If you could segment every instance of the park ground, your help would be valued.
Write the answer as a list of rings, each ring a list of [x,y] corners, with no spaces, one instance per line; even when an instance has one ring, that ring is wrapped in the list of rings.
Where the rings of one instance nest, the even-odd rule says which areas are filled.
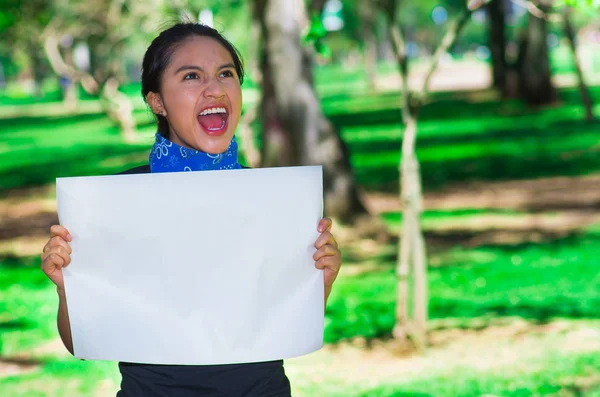
[[[521,396],[600,396],[600,260],[597,255],[600,237],[600,122],[583,122],[584,113],[569,75],[564,76],[558,104],[542,109],[530,109],[517,100],[501,101],[486,89],[485,73],[468,75],[481,77],[480,84],[449,91],[442,78],[432,101],[422,112],[418,144],[425,190],[423,225],[428,245],[429,275],[429,347],[421,354],[390,338],[394,320],[397,233],[401,220],[397,188],[401,130],[398,91],[368,92],[359,69],[353,71],[323,70],[318,78],[324,111],[340,127],[368,208],[390,228],[387,236],[362,226],[336,226],[335,232],[343,249],[344,269],[331,296],[326,315],[325,346],[318,352],[285,362],[295,396],[370,397]],[[39,252],[47,237],[47,227],[56,221],[54,177],[70,175],[92,175],[114,172],[145,161],[154,130],[148,113],[138,101],[135,115],[140,127],[140,140],[126,145],[92,98],[84,100],[78,113],[66,115],[50,96],[46,102],[5,98],[0,110],[0,388],[2,396],[114,396],[120,379],[114,362],[78,362],[65,352],[55,330],[56,296],[51,284],[39,269]],[[600,103],[600,88],[591,89],[595,103]],[[250,103],[257,93],[248,88],[246,98]],[[393,73],[381,73],[381,87]]]

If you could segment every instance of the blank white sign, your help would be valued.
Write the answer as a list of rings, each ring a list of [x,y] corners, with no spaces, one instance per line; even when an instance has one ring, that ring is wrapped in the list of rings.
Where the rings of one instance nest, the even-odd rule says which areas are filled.
[[[62,178],[56,180],[59,220],[72,234],[72,263],[63,271],[75,356],[79,358],[157,364],[199,365],[260,362],[299,356],[318,350],[323,344],[324,293],[322,272],[314,267],[314,244],[319,235],[317,225],[323,213],[322,168],[318,166]]]

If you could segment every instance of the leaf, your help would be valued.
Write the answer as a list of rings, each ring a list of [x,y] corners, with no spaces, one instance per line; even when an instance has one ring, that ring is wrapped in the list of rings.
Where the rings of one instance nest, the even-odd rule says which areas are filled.
[[[332,53],[331,49],[320,40],[316,41],[314,47],[317,53],[324,58],[329,59],[332,57]]]
[[[327,35],[327,31],[323,25],[320,16],[317,14],[313,14],[311,18],[311,22],[306,33],[303,38],[303,42],[309,43],[317,41],[323,38]]]

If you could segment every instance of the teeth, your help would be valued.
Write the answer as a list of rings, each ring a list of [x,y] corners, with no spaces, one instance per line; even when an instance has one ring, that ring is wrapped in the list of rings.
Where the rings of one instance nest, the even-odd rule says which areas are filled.
[[[200,113],[200,116],[202,116],[210,114],[223,113],[227,113],[226,109],[223,107],[214,107],[216,108],[212,108],[206,109]]]

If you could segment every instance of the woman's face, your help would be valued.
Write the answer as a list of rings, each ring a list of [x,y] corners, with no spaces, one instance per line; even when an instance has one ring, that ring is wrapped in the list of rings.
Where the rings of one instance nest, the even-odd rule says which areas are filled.
[[[163,112],[170,126],[169,139],[178,145],[202,151],[211,154],[225,153],[235,132],[241,113],[242,97],[240,83],[232,57],[225,47],[210,37],[195,36],[188,39],[174,51],[169,64],[163,72],[160,94],[150,93],[147,100],[155,113]]]

